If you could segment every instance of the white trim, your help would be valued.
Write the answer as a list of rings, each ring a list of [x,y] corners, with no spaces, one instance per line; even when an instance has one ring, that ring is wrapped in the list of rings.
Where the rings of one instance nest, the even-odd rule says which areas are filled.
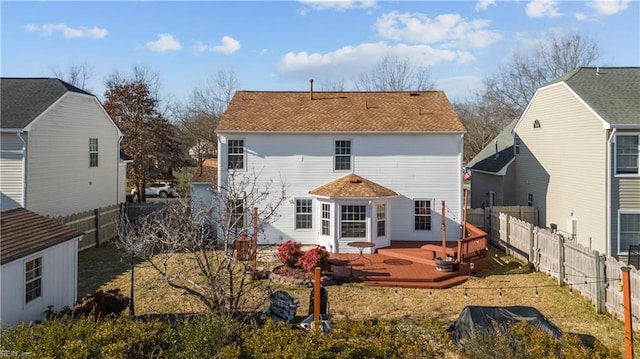
[[[433,214],[434,214],[435,198],[412,198],[412,217],[415,219],[411,221],[412,227],[412,231],[421,233],[426,232],[430,232],[434,231]],[[430,213],[428,216],[430,219],[430,229],[424,230],[415,228],[415,221],[417,215],[415,212],[415,201],[429,201],[429,205]],[[446,218],[446,213],[440,214]],[[419,215],[425,217],[428,215]]]
[[[45,296],[44,289],[44,250],[28,256],[22,257],[21,269],[22,277],[22,285],[21,300],[23,309],[33,306],[42,301]],[[40,295],[28,302],[26,300],[26,288],[27,284],[26,271],[26,263],[37,259],[40,258]]]
[[[353,155],[354,149],[354,140],[351,138],[340,137],[336,137],[332,139],[332,147],[333,151],[332,158],[332,172],[337,173],[355,173],[355,166],[354,153]],[[339,169],[341,170],[336,169],[336,158],[338,155],[336,152],[336,141],[349,141],[349,149],[350,169]],[[341,156],[345,157],[344,155]]]
[[[621,214],[639,214],[640,216],[640,210],[636,209],[618,209],[617,214],[617,253],[618,255],[623,254],[628,254],[628,251],[621,251],[620,244],[620,226],[621,228],[620,222]]]
[[[233,171],[240,172],[245,172],[248,170],[247,155],[247,149],[246,142],[247,142],[245,138],[227,138],[226,141],[226,159],[225,157],[226,163],[223,165],[226,167],[226,171],[229,172]],[[243,141],[242,146],[243,168],[229,168],[229,156],[231,155],[229,149],[230,145],[229,144],[230,141]],[[238,155],[237,153],[232,155]],[[220,163],[219,166],[220,168]]]
[[[241,130],[223,130],[217,133],[220,135],[231,134],[235,135],[240,134],[278,134],[291,135],[293,134],[298,135],[302,134],[321,135],[352,135],[350,136],[371,134],[374,135],[389,134],[416,135],[422,135],[426,134],[435,135],[441,134],[445,135],[458,134],[462,135],[468,132],[466,131],[393,131],[269,131],[261,130],[263,131]]]

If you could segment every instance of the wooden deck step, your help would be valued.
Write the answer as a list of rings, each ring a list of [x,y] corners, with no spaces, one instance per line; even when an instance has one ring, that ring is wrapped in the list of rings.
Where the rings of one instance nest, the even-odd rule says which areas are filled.
[[[398,282],[440,282],[448,280],[463,275],[463,273],[457,272],[438,272],[427,277],[414,277],[392,276],[361,275],[358,275],[358,271],[354,267],[353,272],[354,276],[358,276],[360,278],[364,281],[389,282],[397,281]]]
[[[469,277],[467,276],[455,276],[455,277],[440,281],[433,282],[433,281],[428,282],[424,281],[420,282],[400,281],[371,281],[366,280],[362,282],[366,286],[396,287],[409,288],[417,288],[440,289],[444,289],[453,287],[461,284],[467,281]]]

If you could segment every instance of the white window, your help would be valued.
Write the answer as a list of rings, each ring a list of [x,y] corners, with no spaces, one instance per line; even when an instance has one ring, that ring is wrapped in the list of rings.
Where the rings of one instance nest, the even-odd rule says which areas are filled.
[[[616,138],[616,152],[615,156],[616,164],[616,174],[639,174],[639,140],[640,136],[636,135],[618,135]]]
[[[331,234],[331,208],[330,204],[326,203],[322,203],[322,235],[330,236]]]
[[[228,140],[228,169],[240,170],[244,169],[244,140]]]
[[[336,140],[335,145],[334,170],[339,171],[347,171],[351,170],[351,140]]]
[[[432,211],[431,208],[431,200],[414,200],[414,230],[431,230],[431,216]]]
[[[341,205],[341,237],[346,238],[366,238],[366,205]]]
[[[89,138],[89,163],[90,167],[98,167],[98,138]]]
[[[312,199],[296,199],[296,212],[295,229],[312,229]]]
[[[37,298],[41,297],[42,293],[42,257],[38,257],[25,263],[25,303],[28,303]]]
[[[386,204],[382,203],[384,204],[378,204],[376,207],[377,236],[382,237],[386,235]]]
[[[630,245],[640,245],[640,213],[620,212],[619,215],[619,242],[618,253],[627,253]]]
[[[533,206],[533,195],[532,193],[528,193],[527,196],[527,206]]]

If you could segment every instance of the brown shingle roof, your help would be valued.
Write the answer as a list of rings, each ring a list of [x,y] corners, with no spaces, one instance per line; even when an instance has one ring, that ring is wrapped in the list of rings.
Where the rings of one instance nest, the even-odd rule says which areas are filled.
[[[352,173],[338,179],[309,191],[309,194],[326,197],[382,197],[397,196],[397,193],[385,187]]]
[[[359,132],[400,132],[465,131],[464,127],[443,91],[397,92],[314,92],[312,101],[309,92],[265,92],[237,91],[217,127],[218,132]]]
[[[218,164],[217,159],[211,158],[212,159],[207,159],[203,161],[202,168],[202,172],[201,174],[199,166],[196,170],[196,172],[191,179],[191,182],[217,183],[217,174]]]
[[[67,225],[61,224],[50,218],[39,215],[23,208],[15,208],[0,212],[0,264],[4,264],[66,241],[82,236],[82,233]]]

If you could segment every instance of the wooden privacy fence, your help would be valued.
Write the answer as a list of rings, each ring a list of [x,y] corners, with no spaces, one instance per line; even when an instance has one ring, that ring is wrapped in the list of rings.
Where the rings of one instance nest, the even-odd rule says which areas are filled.
[[[84,233],[83,237],[78,244],[79,251],[94,247],[99,246],[103,243],[112,239],[117,235],[117,228],[119,219],[123,210],[123,203],[96,209],[61,217],[55,218],[61,223],[66,224]]]
[[[606,258],[597,251],[585,247],[571,240],[566,240],[563,236],[548,229],[540,228],[532,224],[504,213],[495,213],[491,211],[491,218],[489,230],[490,242],[504,248],[508,254],[521,261],[529,264],[537,270],[557,279],[559,285],[568,285],[571,291],[579,292],[594,303],[596,311],[600,313],[609,312],[622,319],[624,315],[621,275],[621,268],[628,265],[612,257]],[[640,273],[637,268],[631,267],[630,273],[631,303],[634,328],[640,328]]]

